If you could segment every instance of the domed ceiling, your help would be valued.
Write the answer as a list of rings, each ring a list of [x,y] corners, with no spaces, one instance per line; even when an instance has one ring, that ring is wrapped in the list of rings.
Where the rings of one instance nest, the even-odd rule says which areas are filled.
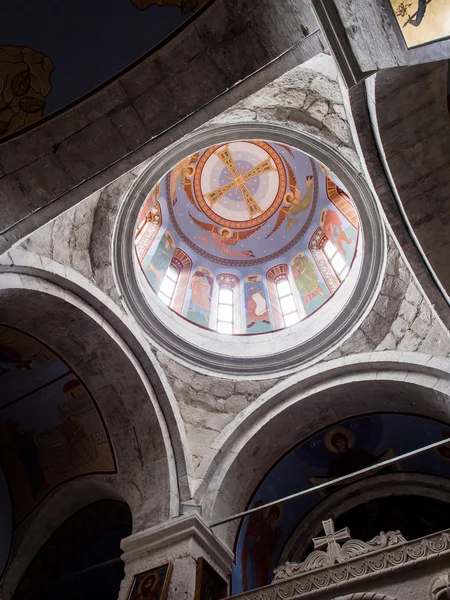
[[[282,329],[303,320],[323,306],[336,292],[347,275],[356,253],[359,226],[356,210],[344,187],[327,168],[302,151],[283,144],[259,140],[242,140],[212,146],[185,158],[160,180],[148,195],[138,217],[135,238],[136,256],[150,288],[177,314],[201,327],[231,334],[256,334]]]

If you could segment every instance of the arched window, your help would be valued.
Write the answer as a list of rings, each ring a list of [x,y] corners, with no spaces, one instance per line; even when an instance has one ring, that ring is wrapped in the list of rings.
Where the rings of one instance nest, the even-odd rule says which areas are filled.
[[[333,293],[339,288],[340,284],[348,273],[348,267],[346,267],[345,261],[337,251],[335,247],[325,234],[321,227],[318,227],[311,238],[309,245],[309,249],[326,284],[330,292]],[[342,261],[344,264],[344,269],[342,266]],[[339,277],[339,272],[341,277]]]
[[[358,216],[355,208],[351,200],[345,191],[340,188],[328,175],[326,178],[326,190],[328,198],[345,218],[349,221],[354,228],[358,230]]]
[[[267,273],[267,280],[269,289],[269,293],[275,322],[277,328],[284,328],[295,324],[300,321],[300,316],[289,278],[289,269],[287,264],[281,264],[270,269]]]
[[[168,268],[165,275],[160,288],[158,295],[163,301],[167,306],[172,307],[172,301],[174,297],[180,275],[178,268],[171,263]]]
[[[284,326],[288,327],[299,322],[300,319],[290,283],[287,277],[276,281],[276,286],[282,317],[283,315]]]
[[[171,308],[175,311],[180,314],[182,313],[184,303],[189,281],[190,276],[192,269],[192,261],[188,254],[179,248],[176,248],[172,259],[171,263],[178,271],[179,275],[172,300]]]
[[[222,274],[217,276],[217,280],[219,287],[217,310],[217,323],[216,328],[219,333],[231,334],[240,332],[240,324],[239,303],[237,295],[239,287],[239,279],[236,275],[230,274]]]
[[[327,239],[323,247],[323,251],[330,262],[340,282],[344,280],[347,275],[349,271],[349,267],[347,266],[345,261],[334,245],[331,241]]]
[[[142,261],[155,238],[160,228],[162,219],[160,202],[155,202],[157,203],[146,212],[142,211],[136,232],[135,243],[136,251],[139,261]]]

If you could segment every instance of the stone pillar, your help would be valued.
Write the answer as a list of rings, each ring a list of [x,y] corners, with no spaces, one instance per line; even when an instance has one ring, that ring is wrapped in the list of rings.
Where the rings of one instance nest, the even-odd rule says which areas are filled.
[[[121,586],[119,600],[126,600],[135,575],[167,563],[172,563],[172,571],[168,589],[167,600],[194,600],[195,592],[197,560],[202,556],[227,582],[231,573],[231,566],[234,558],[232,553],[215,535],[198,514],[194,513],[181,516],[154,527],[134,534],[122,540],[121,547],[124,552],[122,558],[125,563],[125,576]]]

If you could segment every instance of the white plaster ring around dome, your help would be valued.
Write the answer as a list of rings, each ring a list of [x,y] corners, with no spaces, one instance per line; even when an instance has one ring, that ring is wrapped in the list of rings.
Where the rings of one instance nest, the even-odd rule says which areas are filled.
[[[385,260],[385,235],[376,203],[365,181],[346,160],[333,149],[311,135],[297,132],[275,125],[241,124],[201,129],[152,161],[124,199],[116,224],[113,240],[113,262],[116,284],[123,296],[127,309],[156,343],[181,362],[207,370],[237,376],[254,376],[288,372],[318,359],[337,345],[357,327],[371,308],[380,286]],[[201,329],[187,322],[155,299],[139,272],[132,250],[136,220],[146,194],[167,171],[186,156],[206,147],[220,142],[253,138],[285,143],[302,150],[329,167],[343,183],[355,202],[359,215],[362,232],[358,254],[360,264],[355,264],[348,277],[326,309],[291,328],[259,336],[227,336]],[[364,273],[364,277],[358,277],[359,273]]]

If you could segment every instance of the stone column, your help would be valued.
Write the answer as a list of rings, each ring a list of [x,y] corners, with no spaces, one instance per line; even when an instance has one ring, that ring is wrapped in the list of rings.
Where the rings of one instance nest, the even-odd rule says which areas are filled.
[[[125,563],[125,576],[121,586],[119,600],[126,600],[134,576],[147,570],[158,567],[167,563],[172,563],[172,571],[168,589],[167,600],[194,600],[195,593],[197,560],[202,557],[228,582],[234,555],[215,535],[197,513],[181,516],[154,527],[134,534],[122,540],[121,547],[124,552],[122,558]]]

